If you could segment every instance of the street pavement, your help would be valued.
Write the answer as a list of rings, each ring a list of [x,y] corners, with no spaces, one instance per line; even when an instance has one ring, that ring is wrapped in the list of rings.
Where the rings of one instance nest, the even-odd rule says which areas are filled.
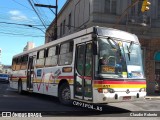
[[[58,99],[54,97],[44,95],[36,94],[28,94],[20,95],[13,89],[9,88],[9,84],[1,84],[0,82],[0,111],[22,111],[39,112],[43,111],[46,114],[52,114],[57,120],[60,118],[58,117],[63,117],[67,120],[72,120],[71,117],[75,117],[77,118],[80,116],[84,118],[85,117],[90,117],[86,120],[93,120],[93,117],[97,119],[100,117],[99,120],[104,120],[105,117],[110,118],[116,117],[116,119],[121,120],[123,116],[124,117],[130,116],[132,120],[133,116],[129,114],[133,113],[137,114],[137,112],[144,113],[144,112],[151,113],[157,113],[157,111],[159,116],[160,114],[160,98],[158,94],[152,95],[148,95],[143,101],[125,102],[118,103],[100,104],[96,104],[96,106],[102,107],[104,111],[98,111],[92,110],[78,106],[73,106],[75,105],[69,106],[65,106],[59,103]],[[46,115],[42,117],[47,117],[48,120],[52,116],[48,117],[47,116],[47,115]],[[136,120],[140,119],[136,116]],[[156,119],[152,116],[152,120]],[[127,118],[123,118],[124,120]],[[32,119],[27,119],[30,120]]]

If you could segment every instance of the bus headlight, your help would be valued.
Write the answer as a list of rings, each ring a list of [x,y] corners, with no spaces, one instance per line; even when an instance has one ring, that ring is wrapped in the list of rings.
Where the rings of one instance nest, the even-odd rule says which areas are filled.
[[[146,88],[142,88],[138,91],[141,92],[145,92],[146,90]]]
[[[99,93],[114,93],[115,92],[114,89],[108,88],[107,89],[105,88],[106,89],[100,88],[97,89]]]

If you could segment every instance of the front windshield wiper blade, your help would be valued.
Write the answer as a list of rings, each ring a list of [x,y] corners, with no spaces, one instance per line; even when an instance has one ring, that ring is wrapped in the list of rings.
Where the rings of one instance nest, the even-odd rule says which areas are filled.
[[[133,41],[131,41],[129,47],[127,45],[128,55],[129,60],[130,62],[130,58],[131,48],[133,44]]]
[[[111,38],[108,38],[108,41],[111,47],[117,50],[120,56],[123,55],[121,54],[121,50],[119,44],[112,39]],[[114,45],[111,43],[111,41],[114,43]],[[110,40],[112,40],[110,41]],[[114,45],[115,45],[115,46]]]
[[[107,39],[111,47],[117,50],[117,48],[112,44],[110,40],[112,40],[115,44],[115,41],[110,38]]]
[[[116,42],[112,39],[110,37],[107,39],[111,47],[117,50],[120,50],[119,44],[116,43],[118,42]],[[113,43],[111,43],[112,40]],[[114,42],[114,46],[113,44]]]

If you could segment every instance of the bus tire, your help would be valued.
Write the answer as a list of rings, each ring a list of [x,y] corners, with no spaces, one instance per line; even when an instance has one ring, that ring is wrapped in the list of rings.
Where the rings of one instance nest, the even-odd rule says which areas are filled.
[[[18,93],[21,94],[23,93],[22,86],[22,81],[20,79],[18,82]]]
[[[69,86],[67,83],[63,83],[60,87],[58,93],[59,100],[62,104],[67,105],[71,105],[72,101],[71,100],[71,94]]]

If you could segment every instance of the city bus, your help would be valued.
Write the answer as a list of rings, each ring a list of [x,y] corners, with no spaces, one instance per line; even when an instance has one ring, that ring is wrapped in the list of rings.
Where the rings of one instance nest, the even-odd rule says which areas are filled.
[[[20,94],[26,91],[30,92],[43,94],[58,97],[59,101],[64,104],[70,104],[74,100],[90,103],[104,103],[117,102],[139,100],[143,100],[146,95],[146,80],[144,74],[142,58],[141,47],[138,39],[136,35],[123,31],[115,29],[104,27],[91,27],[56,40],[45,44],[41,46],[32,49],[13,56],[12,65],[12,70],[13,70],[10,81],[10,87],[16,89]]]

